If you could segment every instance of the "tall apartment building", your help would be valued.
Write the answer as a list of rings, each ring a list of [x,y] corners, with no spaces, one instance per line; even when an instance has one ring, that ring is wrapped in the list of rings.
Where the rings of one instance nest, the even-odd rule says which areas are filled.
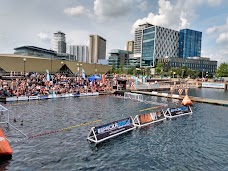
[[[180,42],[179,51],[179,56],[183,58],[192,57],[200,57],[201,55],[201,48],[202,36],[202,32],[197,31],[188,29],[183,29],[179,31],[181,32],[180,33],[179,44]]]
[[[92,63],[98,63],[98,59],[106,59],[106,40],[100,36],[98,35],[90,35],[89,44],[89,61]]]
[[[59,32],[54,33],[53,38],[53,50],[57,52],[58,53],[66,53],[66,41],[65,34],[63,32],[57,31]]]
[[[88,46],[82,45],[71,45],[67,46],[67,53],[74,56],[74,60],[77,61],[81,62],[90,63],[89,60],[89,51]]]
[[[127,43],[126,50],[131,52],[134,53],[134,41],[128,41]]]

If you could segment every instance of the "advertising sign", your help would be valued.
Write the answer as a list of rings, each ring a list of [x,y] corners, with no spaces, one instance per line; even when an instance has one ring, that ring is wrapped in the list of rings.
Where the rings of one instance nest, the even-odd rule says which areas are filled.
[[[170,109],[170,114],[173,116],[182,114],[191,113],[191,110],[189,106],[182,106],[184,107],[174,108],[170,108],[169,111]]]
[[[144,124],[147,123],[152,122],[152,118],[150,113],[145,114],[140,115],[139,114],[140,124]]]
[[[101,126],[95,127],[94,132],[95,130],[96,137],[98,141],[105,138],[112,136],[115,136],[113,135],[118,134],[129,129],[134,128],[133,122],[131,117],[117,121],[112,122]]]
[[[213,83],[203,82],[202,85],[202,87],[209,88],[218,88],[225,89],[225,84],[219,83]]]

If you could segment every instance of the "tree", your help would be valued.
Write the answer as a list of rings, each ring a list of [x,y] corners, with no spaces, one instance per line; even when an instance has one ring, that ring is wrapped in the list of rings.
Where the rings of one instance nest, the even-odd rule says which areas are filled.
[[[155,71],[157,74],[161,74],[163,70],[163,64],[162,63],[158,63],[155,69]]]
[[[218,68],[216,72],[216,76],[219,77],[228,77],[228,63],[222,63]]]

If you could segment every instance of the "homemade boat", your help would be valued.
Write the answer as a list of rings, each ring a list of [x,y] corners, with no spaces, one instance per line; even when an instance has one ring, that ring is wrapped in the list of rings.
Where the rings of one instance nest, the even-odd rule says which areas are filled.
[[[163,110],[159,110],[157,111],[156,111],[144,114],[138,115],[136,115],[134,119],[134,123],[136,127],[141,127],[149,125],[155,123],[160,122],[166,120],[166,118],[164,114],[164,111]]]
[[[182,106],[180,107],[172,108],[168,108],[164,114],[166,118],[170,119],[175,118],[181,116],[187,115],[191,115],[192,113],[191,107],[189,106]]]

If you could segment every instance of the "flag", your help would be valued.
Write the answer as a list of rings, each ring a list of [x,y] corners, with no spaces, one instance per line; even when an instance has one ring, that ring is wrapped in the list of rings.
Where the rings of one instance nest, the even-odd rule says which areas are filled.
[[[50,81],[50,77],[49,72],[50,71],[46,70],[47,76],[47,81]]]
[[[85,79],[85,71],[82,67],[82,78]]]

